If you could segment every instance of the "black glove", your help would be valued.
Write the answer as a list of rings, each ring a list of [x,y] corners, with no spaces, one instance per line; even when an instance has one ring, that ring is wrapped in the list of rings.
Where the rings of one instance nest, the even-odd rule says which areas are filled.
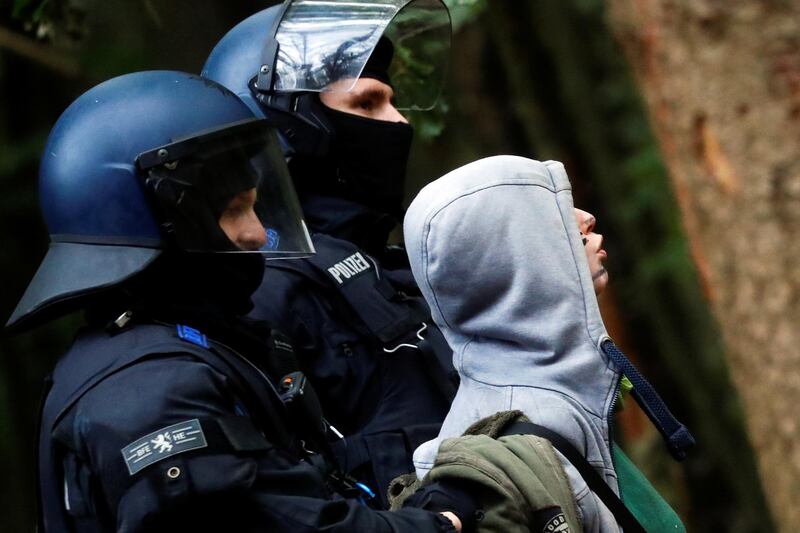
[[[436,512],[442,512],[449,511],[453,513],[462,521],[462,533],[471,533],[475,531],[477,522],[484,516],[472,494],[465,488],[448,480],[441,480],[421,488],[404,502],[403,507],[414,507]]]

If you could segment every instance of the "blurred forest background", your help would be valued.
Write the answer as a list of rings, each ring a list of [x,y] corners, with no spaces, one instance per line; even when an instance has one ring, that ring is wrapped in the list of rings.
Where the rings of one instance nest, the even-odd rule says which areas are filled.
[[[564,161],[574,185],[576,205],[598,216],[598,231],[605,234],[612,282],[601,303],[609,331],[623,349],[632,356],[699,441],[696,450],[683,465],[671,462],[656,432],[634,404],[627,401],[617,435],[636,462],[684,518],[689,531],[798,531],[800,482],[798,351],[798,228],[800,185],[797,151],[800,114],[800,40],[798,2],[785,0],[448,0],[455,28],[448,82],[438,109],[413,119],[418,129],[410,173],[409,197],[430,180],[479,157],[503,153]],[[197,72],[218,39],[240,19],[277,2],[161,0],[1,0],[0,5],[0,267],[0,319],[6,320],[46,251],[48,236],[37,207],[37,165],[49,129],[72,99],[100,81],[129,71],[166,68]],[[69,316],[28,333],[0,339],[0,532],[32,531],[34,521],[34,436],[42,381],[80,323],[81,316]]]

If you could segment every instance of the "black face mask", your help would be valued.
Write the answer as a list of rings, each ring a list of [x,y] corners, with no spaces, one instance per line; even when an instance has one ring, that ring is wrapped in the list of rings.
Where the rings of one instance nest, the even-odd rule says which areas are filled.
[[[212,330],[248,313],[252,308],[251,295],[261,283],[264,271],[264,261],[262,255],[255,253],[189,253],[177,250],[165,250],[158,259],[143,272],[122,284],[119,288],[99,297],[90,312],[99,321],[105,322],[116,317],[124,310],[133,310],[136,316],[173,323],[184,323],[198,329]]]
[[[402,203],[404,195],[407,164],[413,135],[413,128],[408,124],[376,120],[338,111],[322,106],[334,132],[329,154],[320,158],[299,156],[294,158],[290,165],[300,193],[307,192],[339,196],[356,201],[366,206],[398,218],[402,217]]]
[[[261,283],[264,271],[264,260],[260,254],[225,254],[189,253],[168,249],[143,272],[114,289],[97,295],[87,307],[86,317],[89,324],[99,327],[109,327],[112,321],[126,311],[132,311],[134,320],[143,323],[155,321],[171,324],[183,324],[199,330],[211,337],[228,345],[246,355],[256,355],[268,353],[264,341],[269,333],[269,327],[264,331],[254,331],[252,327],[262,327],[243,318],[252,308],[250,296]]]

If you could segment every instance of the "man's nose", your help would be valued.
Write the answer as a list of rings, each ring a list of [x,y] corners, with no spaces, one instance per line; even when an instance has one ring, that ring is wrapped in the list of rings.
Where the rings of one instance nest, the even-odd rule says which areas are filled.
[[[381,114],[380,119],[381,120],[392,122],[401,122],[406,124],[409,122],[404,115],[391,103],[388,102],[383,106]]]
[[[596,221],[595,217],[589,213],[583,212],[583,217],[581,221],[580,228],[583,233],[586,234],[592,233],[595,227]]]
[[[242,250],[253,251],[261,249],[266,243],[266,232],[261,222],[254,213],[248,219],[237,239],[237,244]]]

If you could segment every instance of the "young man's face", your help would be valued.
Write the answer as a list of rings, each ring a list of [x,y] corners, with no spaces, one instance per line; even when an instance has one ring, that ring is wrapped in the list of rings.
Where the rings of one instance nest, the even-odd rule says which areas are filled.
[[[371,78],[359,78],[351,90],[344,92],[334,90],[320,93],[320,101],[326,106],[335,110],[377,120],[408,123],[407,119],[394,107],[392,100],[394,96],[393,89],[388,85],[378,80]],[[352,79],[343,81],[337,83],[350,84]]]
[[[254,209],[256,201],[256,188],[251,188],[233,197],[220,216],[219,225],[228,238],[232,242],[240,249],[246,251],[257,251],[266,244],[266,236],[264,228]]]
[[[585,251],[589,267],[593,282],[595,293],[599,295],[605,288],[609,280],[609,276],[603,264],[607,258],[607,252],[602,248],[603,240],[603,236],[594,232],[594,229],[596,221],[594,216],[585,211],[575,208],[575,215],[577,224],[583,238]]]

